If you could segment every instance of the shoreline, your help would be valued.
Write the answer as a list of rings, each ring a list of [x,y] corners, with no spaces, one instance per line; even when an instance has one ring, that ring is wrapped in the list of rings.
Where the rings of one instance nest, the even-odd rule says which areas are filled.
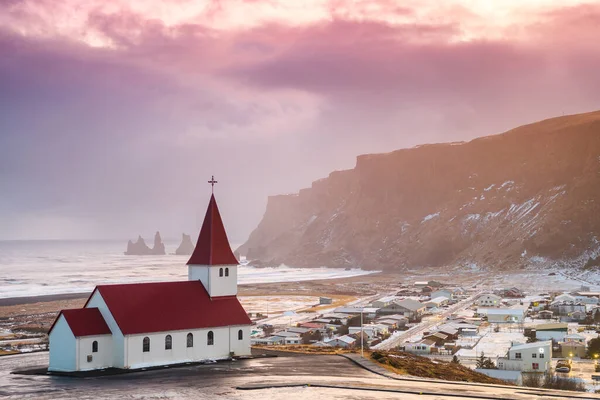
[[[90,296],[91,292],[83,292],[79,293],[68,293],[45,295],[32,296],[1,298],[0,301],[0,307],[40,303],[58,301],[69,300],[73,300],[87,298]]]
[[[267,295],[266,291],[273,294],[300,295],[304,293],[294,293],[292,285],[326,285],[326,284],[350,282],[358,280],[368,280],[380,278],[387,275],[385,272],[376,272],[368,274],[346,277],[305,280],[299,281],[253,283],[239,284],[238,296],[246,296]],[[16,297],[0,298],[0,307],[14,306],[41,303],[87,299],[91,295],[92,291],[87,292],[66,293],[32,296]]]

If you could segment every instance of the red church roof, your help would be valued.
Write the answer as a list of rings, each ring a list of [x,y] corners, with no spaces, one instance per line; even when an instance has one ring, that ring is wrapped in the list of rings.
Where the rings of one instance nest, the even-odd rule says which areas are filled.
[[[237,265],[238,261],[231,251],[227,236],[218,208],[215,198],[213,193],[210,199],[208,207],[195,249],[187,264],[204,265]]]
[[[251,321],[236,296],[224,296],[211,298],[200,281],[184,281],[180,282],[172,282],[108,285],[97,286],[90,298],[98,291],[104,300],[116,322],[123,334],[133,334],[195,329],[236,325],[250,325]]]
[[[77,337],[97,335],[110,334],[112,333],[104,319],[98,308],[84,308],[80,309],[72,309],[62,310],[57,317],[50,329],[48,334],[51,332],[61,315],[63,315],[73,334]]]

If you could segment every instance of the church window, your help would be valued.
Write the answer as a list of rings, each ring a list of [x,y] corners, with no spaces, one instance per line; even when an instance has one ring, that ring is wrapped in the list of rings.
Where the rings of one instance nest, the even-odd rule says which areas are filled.
[[[98,352],[98,343],[97,341],[93,341],[92,346],[92,351],[93,353]]]
[[[238,340],[243,340],[243,331],[240,329],[238,332]]]
[[[219,277],[223,277],[223,268],[220,268],[219,271]]]
[[[187,336],[187,346],[188,348],[193,347],[193,335],[192,333],[188,333]]]
[[[229,275],[229,268],[225,268],[225,276],[228,277]]]
[[[172,337],[171,335],[167,335],[165,338],[165,350],[171,350],[172,348]]]
[[[150,341],[149,337],[144,337],[143,342],[143,352],[150,352]]]
[[[213,331],[209,331],[207,335],[207,345],[214,345],[214,335]]]

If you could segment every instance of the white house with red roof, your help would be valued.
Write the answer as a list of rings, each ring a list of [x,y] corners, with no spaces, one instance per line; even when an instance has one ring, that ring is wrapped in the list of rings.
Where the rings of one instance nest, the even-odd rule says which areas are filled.
[[[210,200],[195,250],[188,262],[188,281],[108,285],[97,285],[82,309],[62,310],[49,331],[49,344],[50,354],[49,371],[69,372],[108,368],[121,368],[130,369],[225,358],[250,354],[250,332],[251,322],[237,297],[237,276],[238,262],[231,250],[214,195]]]

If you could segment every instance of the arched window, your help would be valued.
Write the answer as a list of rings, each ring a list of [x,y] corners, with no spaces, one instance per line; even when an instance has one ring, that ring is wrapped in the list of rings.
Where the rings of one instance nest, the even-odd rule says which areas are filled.
[[[240,329],[238,332],[238,340],[243,340],[243,331]]]
[[[92,351],[93,353],[98,352],[98,343],[97,341],[93,341],[92,346]]]
[[[214,345],[214,335],[213,331],[209,331],[207,335],[207,345]]]
[[[228,277],[229,275],[229,268],[225,268],[225,276]]]
[[[150,350],[150,341],[149,337],[144,337],[143,342],[143,352],[149,352]]]
[[[193,347],[193,335],[192,333],[188,333],[187,336],[187,346],[188,348]]]
[[[220,268],[219,271],[219,277],[223,277],[223,268]]]
[[[165,338],[165,350],[171,350],[172,348],[172,337],[171,335],[167,335]]]

